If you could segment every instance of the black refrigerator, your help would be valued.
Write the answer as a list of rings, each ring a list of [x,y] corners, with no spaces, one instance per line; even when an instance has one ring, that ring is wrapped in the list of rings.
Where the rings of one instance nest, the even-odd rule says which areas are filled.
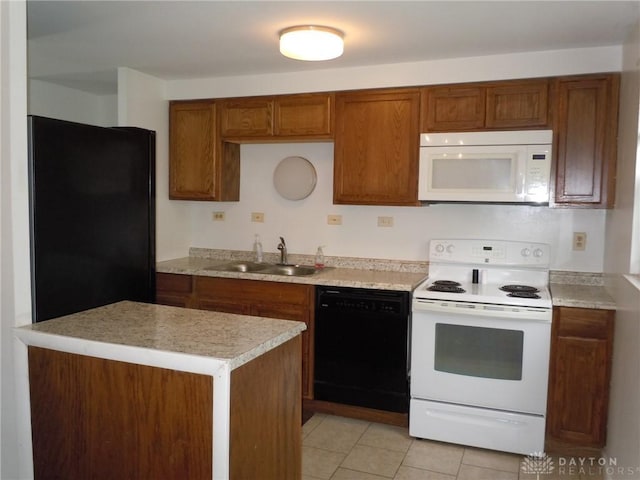
[[[33,323],[124,300],[153,302],[155,298],[155,132],[138,128],[106,128],[29,115],[28,119],[29,161],[29,192]]]

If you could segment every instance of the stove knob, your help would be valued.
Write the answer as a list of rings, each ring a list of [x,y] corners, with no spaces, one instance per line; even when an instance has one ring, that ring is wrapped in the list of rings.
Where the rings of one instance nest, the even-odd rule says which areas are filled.
[[[544,253],[542,249],[538,248],[536,249],[535,249],[533,253],[534,257],[539,258],[541,258],[542,257]]]
[[[440,253],[444,252],[445,248],[442,244],[437,244],[435,248],[436,252]]]
[[[531,253],[530,249],[529,248],[525,248],[521,250],[521,255],[525,257],[529,257]]]
[[[448,245],[446,248],[447,253],[451,254],[452,253],[453,253],[455,249],[454,245]]]

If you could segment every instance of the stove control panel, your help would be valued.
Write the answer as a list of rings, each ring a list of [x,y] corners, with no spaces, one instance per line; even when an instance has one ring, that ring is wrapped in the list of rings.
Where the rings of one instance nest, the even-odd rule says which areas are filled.
[[[549,244],[531,242],[488,240],[454,239],[435,239],[430,241],[429,258],[430,262],[481,264],[507,266],[524,266],[544,268],[548,268],[550,260]]]

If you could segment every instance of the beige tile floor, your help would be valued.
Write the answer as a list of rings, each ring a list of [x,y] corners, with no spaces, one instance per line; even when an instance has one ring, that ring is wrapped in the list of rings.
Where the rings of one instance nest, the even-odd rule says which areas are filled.
[[[347,418],[321,414],[316,414],[303,425],[303,480],[480,480],[600,480],[604,477],[598,469],[560,467],[556,458],[553,471],[541,474],[537,479],[535,474],[521,472],[523,456],[426,440],[414,439],[408,436],[408,429]]]

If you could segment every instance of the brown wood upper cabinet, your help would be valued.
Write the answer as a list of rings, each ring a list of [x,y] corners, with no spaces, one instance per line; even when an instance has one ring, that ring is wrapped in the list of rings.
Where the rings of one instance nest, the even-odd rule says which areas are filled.
[[[170,149],[169,198],[176,199],[229,201],[239,201],[239,179],[240,167],[238,146],[222,142],[218,134],[216,112],[216,103],[212,101],[171,101],[170,106]]]
[[[549,126],[549,79],[544,79],[462,84],[423,88],[422,93],[421,120],[421,132],[467,131],[493,129],[538,128],[543,128]]]
[[[615,311],[560,307],[555,307],[553,319],[548,401],[547,434],[553,439],[561,443],[586,447],[601,447],[605,445],[614,324]]]
[[[615,198],[615,178],[619,91],[619,74],[601,74],[559,78],[554,81],[557,92],[557,111],[554,128],[555,135],[554,156],[554,195],[555,205],[564,206],[601,208],[613,206]]]
[[[363,91],[339,93],[336,97],[336,125],[334,155],[334,204],[398,205],[417,205],[419,136],[420,89],[390,89],[386,90]]]
[[[251,97],[227,99],[221,102],[220,121],[222,137],[226,140],[241,142],[248,142],[261,140],[278,141],[312,140],[317,139],[331,139],[333,132],[333,123],[334,93],[319,93],[315,94],[283,95],[271,97]]]

